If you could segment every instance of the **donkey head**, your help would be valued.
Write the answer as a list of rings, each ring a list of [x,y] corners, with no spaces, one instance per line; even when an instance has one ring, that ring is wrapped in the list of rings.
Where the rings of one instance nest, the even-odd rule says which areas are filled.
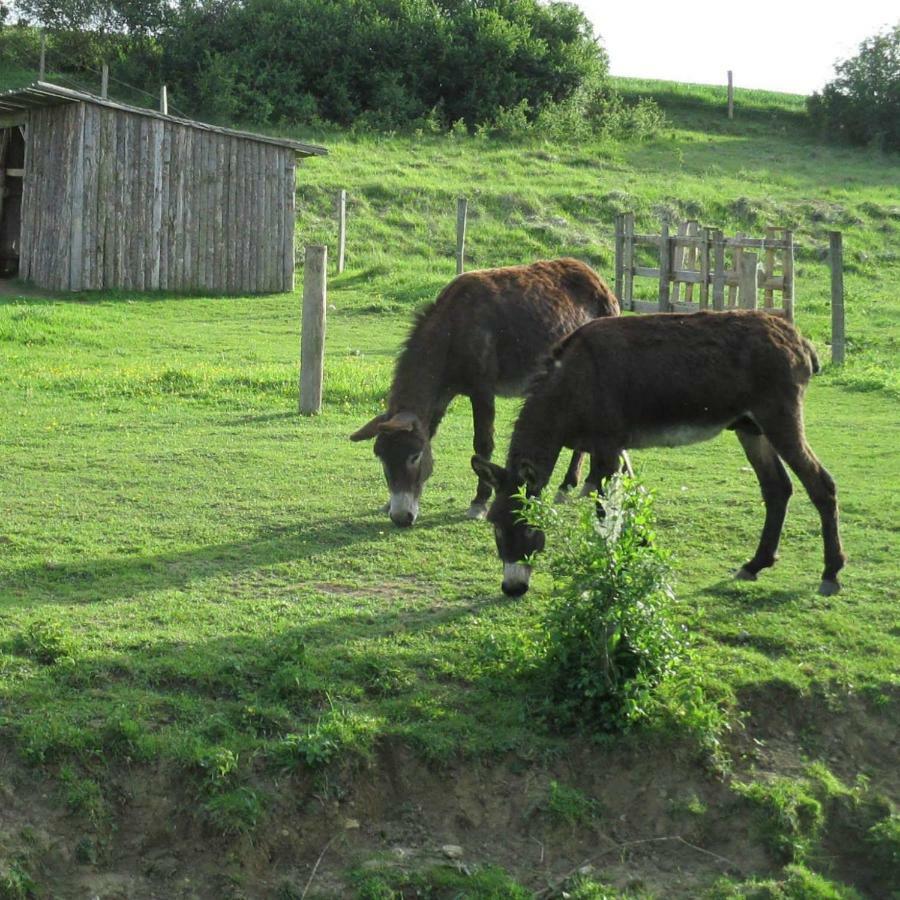
[[[523,484],[527,495],[536,493],[535,486],[537,479],[534,467],[527,462],[520,463],[513,472],[475,455],[471,462],[473,470],[495,490],[495,497],[487,517],[494,529],[497,551],[504,568],[501,588],[506,596],[517,597],[527,593],[532,567],[524,561],[534,553],[540,552],[544,548],[545,537],[543,532],[528,525],[522,518],[522,504],[519,496]]]
[[[354,441],[375,439],[374,452],[381,462],[390,492],[389,516],[394,523],[402,528],[412,525],[417,517],[421,492],[433,469],[433,461],[430,439],[425,427],[415,414],[402,411],[394,414],[384,413],[377,416],[349,437]]]

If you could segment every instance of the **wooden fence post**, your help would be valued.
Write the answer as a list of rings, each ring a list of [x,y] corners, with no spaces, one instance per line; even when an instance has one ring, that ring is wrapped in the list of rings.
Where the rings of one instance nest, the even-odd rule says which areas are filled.
[[[783,233],[785,244],[783,260],[783,306],[785,318],[790,322],[794,322],[794,303],[795,299],[794,282],[794,263],[793,232],[787,228]]]
[[[168,115],[168,107],[167,86],[163,84],[160,89],[160,112],[164,115]]]
[[[733,74],[732,70],[728,70],[727,76],[728,80],[728,118],[733,120],[734,112],[734,103],[733,80]]]
[[[462,274],[464,270],[464,264],[465,244],[467,217],[467,199],[460,197],[457,202],[457,275]]]
[[[842,237],[842,232],[829,232],[830,249],[829,258],[831,273],[831,359],[832,363],[838,365],[843,364],[845,356],[845,333]]]
[[[305,249],[300,371],[299,412],[304,415],[318,414],[322,407],[324,367],[324,353],[326,318],[326,277],[327,247],[322,245],[310,245]]]
[[[42,33],[41,38],[41,42],[39,64],[39,69],[38,80],[42,82],[45,78],[46,64],[46,34]]]
[[[757,292],[757,255],[753,253],[743,252],[740,258],[739,267],[739,285],[738,304],[741,309],[756,309],[758,305]]]
[[[337,199],[338,233],[337,273],[341,273],[344,271],[345,259],[346,226],[346,190],[340,190]]]
[[[624,308],[629,310],[633,309],[634,252],[634,213],[625,213],[623,227],[624,231],[623,238],[623,276]]]
[[[109,69],[108,64],[104,63],[102,66],[101,83],[101,99],[108,99]]]
[[[624,218],[623,214],[616,214],[615,219],[615,280],[614,291],[618,299],[622,301],[624,263],[623,258],[624,236]]]
[[[671,289],[669,284],[671,257],[668,225],[664,222],[661,227],[659,250],[659,312],[666,312],[670,310],[669,298]]]

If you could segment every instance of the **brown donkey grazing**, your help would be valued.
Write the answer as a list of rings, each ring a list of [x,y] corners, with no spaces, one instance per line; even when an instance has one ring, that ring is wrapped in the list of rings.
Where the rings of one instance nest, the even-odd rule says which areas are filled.
[[[525,265],[474,271],[458,276],[441,292],[436,301],[419,315],[396,365],[387,411],[377,416],[350,436],[355,441],[375,438],[374,451],[382,463],[390,492],[389,516],[396,525],[409,526],[416,520],[422,489],[433,468],[431,441],[451,399],[460,394],[470,397],[473,412],[475,453],[488,460],[494,449],[495,396],[521,396],[550,348],[560,339],[595,317],[618,315],[619,307],[615,295],[591,268],[577,260],[568,258]],[[480,478],[468,515],[474,518],[483,517],[491,490],[488,480]],[[562,485],[563,491],[577,484],[582,454],[576,451]]]
[[[820,367],[813,347],[785,320],[765,312],[740,311],[650,315],[590,322],[562,341],[534,382],[514,428],[505,469],[475,455],[472,468],[497,491],[488,516],[494,527],[498,553],[504,565],[503,592],[516,597],[527,592],[531,569],[524,559],[543,548],[544,534],[520,520],[520,501],[515,497],[523,484],[528,495],[536,495],[546,485],[563,446],[591,452],[597,473],[604,478],[612,474],[623,448],[670,447],[710,439],[724,429],[734,430],[759,481],[767,514],[756,554],[735,573],[738,579],[755,580],[759,571],[774,564],[792,485],[782,460],[795,472],[820,515],[826,560],[819,593],[830,596],[839,590],[838,574],[846,561],[839,535],[836,484],[805,442],[802,401],[807,382]]]

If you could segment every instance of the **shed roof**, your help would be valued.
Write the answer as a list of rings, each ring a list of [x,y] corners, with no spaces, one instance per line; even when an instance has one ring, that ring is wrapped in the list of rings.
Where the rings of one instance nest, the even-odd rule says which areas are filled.
[[[272,137],[244,131],[216,126],[193,120],[163,114],[155,110],[123,104],[88,93],[74,90],[42,81],[37,81],[26,87],[0,93],[0,115],[27,111],[33,108],[78,102],[89,103],[131,113],[165,120],[201,130],[294,149],[298,156],[326,155],[328,151],[323,147],[304,143],[284,138]]]

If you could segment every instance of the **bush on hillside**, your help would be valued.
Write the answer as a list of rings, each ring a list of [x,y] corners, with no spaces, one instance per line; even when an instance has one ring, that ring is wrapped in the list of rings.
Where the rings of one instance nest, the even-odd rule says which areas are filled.
[[[874,144],[888,150],[900,150],[900,24],[862,42],[857,56],[836,65],[836,78],[808,100],[808,109],[812,120],[826,135],[844,139],[856,144]]]

